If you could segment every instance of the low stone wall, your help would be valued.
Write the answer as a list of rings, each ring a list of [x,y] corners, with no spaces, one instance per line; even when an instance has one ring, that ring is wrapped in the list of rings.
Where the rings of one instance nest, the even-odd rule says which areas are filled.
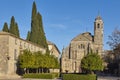
[[[60,69],[49,69],[50,71],[50,73],[59,73],[60,71]]]

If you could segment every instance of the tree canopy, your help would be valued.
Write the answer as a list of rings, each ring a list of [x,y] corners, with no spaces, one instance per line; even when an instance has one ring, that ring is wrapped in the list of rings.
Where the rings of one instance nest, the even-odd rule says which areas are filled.
[[[28,31],[26,40],[30,41],[30,31]]]
[[[2,31],[9,32],[8,25],[5,21]]]
[[[21,68],[24,68],[31,69],[29,68],[34,69],[58,69],[60,66],[57,58],[56,58],[52,55],[47,54],[49,53],[43,54],[39,51],[40,52],[35,52],[33,53],[27,50],[24,50],[22,55],[21,53],[19,56],[19,63]]]
[[[47,43],[46,38],[43,27],[42,18],[41,14],[38,12],[37,11],[36,5],[34,1],[33,3],[32,10],[31,24],[31,30],[29,36],[29,41],[39,44],[40,46],[45,48],[48,49],[48,47]],[[28,39],[27,38],[27,40],[28,40]]]
[[[82,69],[88,72],[89,73],[91,73],[93,71],[99,71],[103,70],[104,66],[103,68],[103,61],[100,56],[96,53],[90,53],[84,57],[81,61],[81,65]]]
[[[119,68],[117,64],[119,64],[120,60],[119,55],[120,57],[120,29],[119,28],[115,28],[115,29],[112,33],[112,34],[108,36],[109,40],[107,43],[107,45],[108,43],[111,48],[111,50],[113,58],[110,60],[113,60],[109,62],[108,65],[108,69],[113,72],[110,73],[114,74],[118,73],[119,69]],[[117,73],[116,71],[117,68]]]
[[[16,23],[15,20],[14,16],[12,16],[10,24],[10,27],[9,32],[12,34],[17,35],[15,36],[20,37],[19,32],[17,21]]]
[[[113,51],[114,54],[116,55],[120,54],[119,51],[120,53],[120,31],[117,27],[112,33],[112,34],[107,37],[109,37],[109,41],[106,43],[109,44],[109,45]]]

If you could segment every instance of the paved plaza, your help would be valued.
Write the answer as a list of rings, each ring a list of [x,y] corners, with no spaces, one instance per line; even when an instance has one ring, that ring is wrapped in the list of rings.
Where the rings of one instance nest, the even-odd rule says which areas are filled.
[[[26,78],[28,79],[0,79],[1,80],[63,80],[61,79],[32,79]]]
[[[112,77],[101,76],[97,78],[99,79],[97,80],[120,80],[120,77]]]
[[[99,76],[97,80],[120,80],[120,77],[113,77],[103,76]],[[1,80],[63,80],[61,79],[36,79],[24,78],[26,79],[20,78],[16,79],[10,78],[12,79],[0,79]]]

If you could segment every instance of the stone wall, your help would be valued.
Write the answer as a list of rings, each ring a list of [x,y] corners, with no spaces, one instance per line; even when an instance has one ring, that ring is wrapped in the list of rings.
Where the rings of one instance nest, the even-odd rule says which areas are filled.
[[[8,52],[8,36],[0,36],[0,75],[5,74],[7,73],[8,67],[8,62],[9,58],[8,55],[9,57]]]

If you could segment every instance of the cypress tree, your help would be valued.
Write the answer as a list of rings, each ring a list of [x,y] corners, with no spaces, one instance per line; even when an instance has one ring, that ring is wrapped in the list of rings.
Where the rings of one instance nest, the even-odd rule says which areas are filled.
[[[29,31],[28,31],[26,40],[30,41],[30,36],[31,32]]]
[[[37,23],[37,16],[36,18],[37,11],[35,2],[33,2],[32,11],[31,24],[31,28],[30,41],[33,42],[37,43],[37,26],[38,28]]]
[[[33,2],[32,11],[32,15],[31,19],[32,17],[31,22],[31,27],[30,40],[29,38],[30,41],[38,44],[43,47],[48,49],[48,47],[45,34],[44,35],[44,31],[42,21],[42,17],[39,12],[37,12],[36,6],[35,2]]]
[[[14,16],[12,16],[10,24],[10,30],[9,31],[10,33],[15,35],[15,20]]]
[[[15,33],[17,37],[20,37],[18,26],[17,22],[16,24],[15,22],[15,27],[16,31],[15,29],[16,32]]]
[[[37,10],[35,1],[34,0],[32,7],[32,19],[34,19],[37,13]]]
[[[14,16],[12,16],[10,26],[10,30],[8,31],[12,34],[17,35],[15,36],[19,37],[19,31],[17,23],[16,24]]]
[[[5,21],[2,31],[9,32],[8,25]]]
[[[39,44],[43,46],[44,48],[48,48],[48,47],[47,43],[46,38],[43,27],[42,18],[41,14],[38,12],[37,16],[38,20],[39,30],[38,28],[39,32],[40,35],[38,36],[40,37],[39,40]]]

